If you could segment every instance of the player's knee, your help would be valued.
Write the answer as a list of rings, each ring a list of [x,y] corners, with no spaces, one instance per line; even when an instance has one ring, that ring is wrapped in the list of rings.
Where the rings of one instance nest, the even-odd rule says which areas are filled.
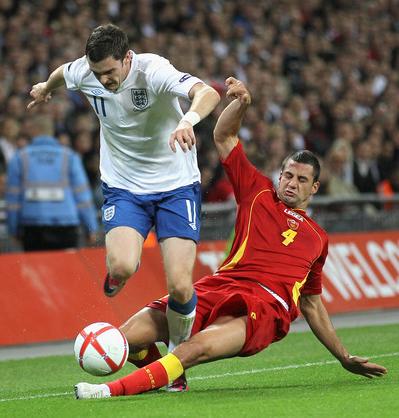
[[[185,282],[181,281],[177,283],[169,283],[168,286],[168,292],[171,298],[182,304],[186,303],[192,298],[193,294],[193,287],[192,283],[191,278]]]
[[[108,265],[109,272],[112,277],[118,280],[126,280],[135,273],[139,265],[125,262],[121,261],[123,262],[109,262]]]

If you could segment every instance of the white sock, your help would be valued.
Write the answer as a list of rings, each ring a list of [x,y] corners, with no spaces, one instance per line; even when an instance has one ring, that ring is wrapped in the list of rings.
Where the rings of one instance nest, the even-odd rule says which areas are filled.
[[[194,310],[188,314],[182,314],[175,311],[168,306],[166,312],[168,322],[169,336],[169,341],[168,352],[170,352],[183,341],[187,340],[190,336],[196,313],[195,307]]]

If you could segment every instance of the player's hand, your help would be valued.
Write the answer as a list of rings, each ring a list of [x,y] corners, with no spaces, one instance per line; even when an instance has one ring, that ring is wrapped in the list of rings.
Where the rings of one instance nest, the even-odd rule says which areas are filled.
[[[194,133],[193,127],[190,122],[186,121],[180,121],[177,127],[174,132],[170,135],[169,141],[169,145],[173,152],[176,152],[176,142],[178,142],[183,152],[188,152],[186,151],[191,150],[196,143],[196,139]]]
[[[40,82],[42,83],[35,84],[32,88],[30,92],[30,95],[34,100],[29,103],[27,107],[28,111],[29,110],[38,104],[43,102],[47,103],[51,98],[51,92],[48,92],[46,88],[47,84],[46,82]]]
[[[226,97],[231,98],[238,99],[241,103],[245,105],[249,105],[251,102],[251,96],[245,85],[240,81],[234,78],[234,77],[230,77],[226,79],[225,84],[227,88]]]
[[[370,363],[367,358],[364,358],[356,356],[349,356],[342,361],[341,362],[342,366],[347,370],[355,374],[359,374],[364,376],[368,378],[378,377],[382,376],[387,373],[387,369],[384,367],[374,363]]]

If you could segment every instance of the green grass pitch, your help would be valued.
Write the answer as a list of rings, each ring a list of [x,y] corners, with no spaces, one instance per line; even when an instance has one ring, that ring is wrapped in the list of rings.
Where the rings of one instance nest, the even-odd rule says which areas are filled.
[[[199,366],[188,371],[190,391],[186,393],[168,393],[162,390],[135,396],[77,401],[73,395],[73,385],[81,380],[99,384],[104,378],[90,376],[80,369],[73,356],[61,356],[0,362],[0,418],[31,417],[138,417],[142,418],[175,417],[203,418],[210,417],[245,418],[249,417],[360,418],[399,418],[399,324],[392,325],[342,329],[337,332],[351,353],[370,357],[371,361],[378,362],[389,369],[388,375],[371,380],[346,372],[315,339],[311,333],[294,333],[255,356],[247,358],[235,358]],[[127,374],[134,366],[128,365],[111,379]]]

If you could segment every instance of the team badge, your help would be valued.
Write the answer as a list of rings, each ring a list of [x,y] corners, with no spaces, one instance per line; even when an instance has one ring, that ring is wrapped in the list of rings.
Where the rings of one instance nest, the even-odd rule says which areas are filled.
[[[114,217],[115,213],[115,205],[113,205],[109,207],[105,209],[104,208],[104,213],[103,213],[105,222],[106,221],[109,221]]]
[[[132,100],[134,107],[138,110],[144,110],[148,105],[148,99],[147,90],[145,89],[131,89],[131,94]]]
[[[299,225],[299,224],[296,220],[291,218],[287,218],[287,222],[288,226],[291,230],[296,231],[298,229]]]

